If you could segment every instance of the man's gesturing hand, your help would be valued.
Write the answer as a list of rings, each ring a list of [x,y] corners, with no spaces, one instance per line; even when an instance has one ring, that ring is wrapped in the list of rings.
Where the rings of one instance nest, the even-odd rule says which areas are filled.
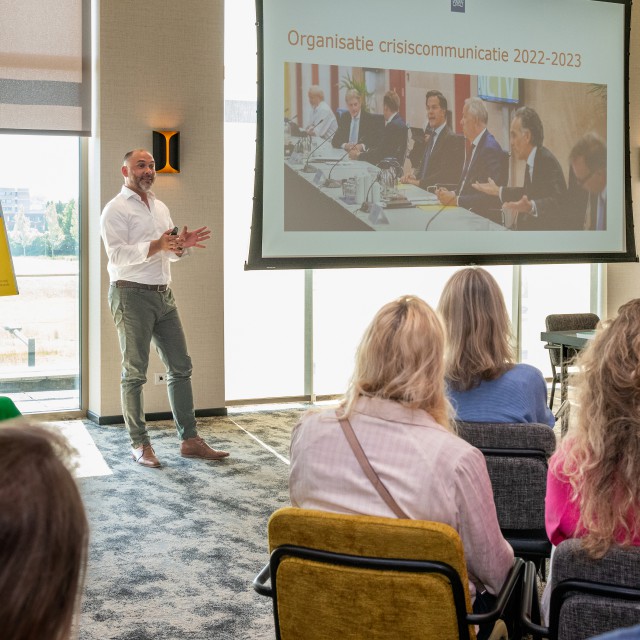
[[[211,231],[205,226],[193,231],[188,230],[187,226],[184,226],[182,231],[179,236],[180,243],[179,243],[182,249],[192,247],[201,248],[205,248],[205,245],[200,243],[206,242],[211,236]]]

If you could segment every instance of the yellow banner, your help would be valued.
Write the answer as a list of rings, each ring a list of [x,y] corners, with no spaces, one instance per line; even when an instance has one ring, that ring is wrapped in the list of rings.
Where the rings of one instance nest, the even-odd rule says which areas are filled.
[[[0,296],[18,295],[18,291],[8,238],[3,212],[0,204]]]

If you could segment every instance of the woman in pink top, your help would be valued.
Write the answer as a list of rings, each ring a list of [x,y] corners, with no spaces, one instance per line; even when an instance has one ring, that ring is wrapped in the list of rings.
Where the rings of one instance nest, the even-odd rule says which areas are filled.
[[[613,543],[629,546],[640,546],[640,298],[622,305],[617,317],[603,328],[578,358],[579,370],[577,381],[577,403],[568,435],[550,461],[546,497],[546,528],[550,540],[555,545],[568,538],[581,537],[586,550],[594,557],[602,557]]]

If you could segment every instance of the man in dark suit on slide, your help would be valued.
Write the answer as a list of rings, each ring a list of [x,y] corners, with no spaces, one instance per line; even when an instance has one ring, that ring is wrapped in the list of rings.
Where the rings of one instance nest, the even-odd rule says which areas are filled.
[[[426,107],[428,122],[423,140],[417,139],[409,155],[409,159],[413,167],[412,173],[403,177],[400,182],[417,185],[424,189],[438,185],[445,186],[450,184],[451,188],[459,183],[465,157],[465,148],[464,137],[455,134],[447,124],[447,100],[441,92],[436,90],[430,90],[426,95]]]
[[[587,230],[606,230],[607,226],[607,149],[605,141],[594,133],[587,133],[575,143],[570,154],[570,188],[567,205],[568,210],[574,212],[574,224],[571,228]]]
[[[534,109],[524,106],[516,111],[510,127],[510,141],[512,155],[519,160],[525,160],[526,164],[523,187],[500,187],[490,180],[486,183],[474,183],[474,188],[485,194],[497,197],[505,215],[505,226],[519,230],[547,230],[567,228],[563,223],[563,208],[561,204],[566,196],[566,185],[563,172],[557,159],[543,144],[544,134],[543,127],[540,117]]]
[[[349,158],[363,160],[375,165],[385,158],[394,158],[402,168],[404,162],[408,139],[408,129],[406,123],[399,113],[400,105],[400,99],[397,93],[391,89],[383,97],[383,109],[384,127],[381,138],[375,142],[373,147],[367,151],[359,151],[356,147],[349,152]]]
[[[460,206],[501,224],[502,215],[497,206],[496,198],[474,189],[472,185],[476,182],[480,183],[489,182],[489,178],[499,186],[506,185],[508,178],[508,157],[495,138],[487,129],[488,113],[483,101],[477,97],[471,97],[465,101],[461,123],[464,135],[470,146],[467,151],[460,181],[455,191],[442,188],[436,189],[436,194],[443,205],[450,206]]]
[[[381,115],[368,113],[362,109],[362,99],[358,91],[350,88],[345,95],[348,112],[343,113],[338,120],[338,128],[332,140],[333,148],[341,148],[347,151],[355,150],[361,152],[367,151],[375,147],[379,142],[383,133],[384,121]]]

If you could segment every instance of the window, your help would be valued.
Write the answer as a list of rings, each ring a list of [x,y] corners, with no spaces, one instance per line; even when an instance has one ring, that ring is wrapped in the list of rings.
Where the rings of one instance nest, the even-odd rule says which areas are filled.
[[[354,269],[337,270],[244,272],[243,265],[247,256],[252,210],[254,156],[246,151],[255,145],[256,79],[256,56],[250,43],[255,42],[255,6],[252,0],[225,1],[225,368],[227,401],[267,398],[342,394],[345,390],[352,370],[356,346],[375,312],[385,303],[403,294],[417,294],[435,308],[445,282],[456,268]],[[591,269],[589,265],[538,265],[519,268],[507,266],[487,267],[500,283],[515,328],[522,361],[538,367],[547,378],[551,375],[548,354],[539,338],[548,313],[589,311],[591,298]]]
[[[0,193],[19,290],[19,296],[0,297],[0,393],[11,396],[22,412],[42,412],[78,409],[80,405],[79,384],[80,359],[79,232],[79,138],[73,137],[22,135],[2,135],[0,139],[3,151],[0,155]]]

